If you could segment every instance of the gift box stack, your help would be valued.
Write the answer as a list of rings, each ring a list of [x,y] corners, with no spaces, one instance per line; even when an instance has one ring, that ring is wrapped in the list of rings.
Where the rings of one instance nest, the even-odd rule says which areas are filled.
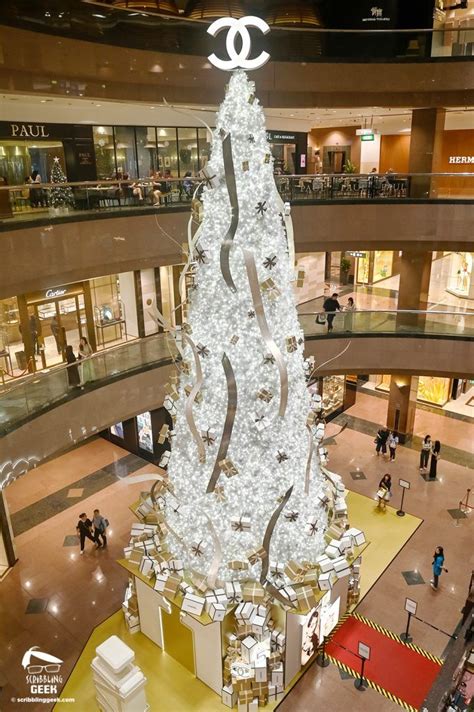
[[[126,624],[129,632],[133,634],[140,631],[140,623],[137,596],[133,577],[131,577],[127,586],[123,603],[122,604],[122,609],[124,613]]]
[[[96,694],[96,698],[99,708],[108,712],[134,712],[149,709],[146,698],[145,691],[146,678],[138,667],[133,664],[135,652],[116,636],[112,636],[96,648],[96,655],[91,664]]]

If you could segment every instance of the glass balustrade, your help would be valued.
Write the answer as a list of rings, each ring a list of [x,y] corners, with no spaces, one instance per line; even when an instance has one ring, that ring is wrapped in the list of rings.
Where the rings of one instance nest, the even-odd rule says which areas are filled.
[[[178,354],[173,342],[165,333],[142,338],[92,355],[91,380],[81,386],[74,385],[77,375],[82,376],[80,361],[73,365],[61,366],[26,377],[14,385],[8,384],[0,394],[0,436],[33,415],[116,379],[169,361]],[[474,312],[446,311],[416,311],[374,310],[372,311],[338,312],[334,314],[333,329],[329,338],[353,338],[359,336],[395,335],[406,336],[419,336],[474,339]],[[327,314],[323,312],[299,313],[299,319],[307,339],[327,338]]]
[[[189,177],[185,179],[168,179],[157,188],[157,184],[148,180],[125,181],[117,180],[61,184],[70,188],[67,201],[58,207],[52,207],[51,193],[58,185],[48,183],[11,186],[0,186],[0,225],[6,230],[12,223],[36,221],[51,222],[57,220],[72,221],[120,213],[147,212],[192,209],[199,213],[199,201],[204,183],[198,178]],[[474,200],[474,175],[460,166],[463,172],[431,174],[349,174],[275,175],[275,182],[283,200],[296,204],[306,204],[322,202],[410,202]]]

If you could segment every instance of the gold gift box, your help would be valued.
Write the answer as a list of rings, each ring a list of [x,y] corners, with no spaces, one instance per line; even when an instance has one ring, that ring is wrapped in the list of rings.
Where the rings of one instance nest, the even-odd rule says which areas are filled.
[[[251,565],[258,563],[257,562],[267,556],[266,550],[262,546],[248,551],[246,555]]]
[[[285,338],[286,348],[288,353],[292,353],[296,351],[297,349],[297,343],[296,338],[295,336],[291,336]]]
[[[229,478],[234,476],[238,474],[238,470],[235,466],[233,462],[228,458],[218,461],[219,467],[224,474]]]
[[[304,585],[298,588],[295,588],[297,599],[297,605],[300,610],[310,610],[316,606],[316,600],[314,594],[313,588],[309,585]]]
[[[163,593],[170,598],[174,598],[178,590],[180,584],[182,580],[182,577],[176,574],[171,574],[167,579],[164,588]]]
[[[284,569],[284,573],[293,581],[302,580],[305,572],[305,567],[299,562],[295,560],[289,560],[286,565]]]
[[[244,601],[249,601],[253,603],[260,603],[264,601],[265,595],[265,591],[262,585],[254,582],[244,584],[242,591],[242,597]]]

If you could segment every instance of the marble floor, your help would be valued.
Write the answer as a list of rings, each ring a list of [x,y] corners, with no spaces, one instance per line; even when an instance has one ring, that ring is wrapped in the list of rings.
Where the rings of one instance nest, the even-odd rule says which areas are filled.
[[[157,468],[101,438],[97,438],[26,474],[5,491],[14,524],[21,531],[16,538],[18,562],[0,584],[0,673],[5,681],[0,707],[8,712],[19,708],[8,700],[25,690],[25,677],[20,658],[31,645],[40,645],[64,659],[63,673],[66,677],[74,666],[93,628],[119,609],[127,579],[126,573],[115,561],[122,553],[133,517],[128,505],[136,499],[144,484],[131,481],[134,475],[159,472]],[[473,517],[455,518],[458,504],[468,487],[474,488],[472,453],[472,426],[455,420],[456,428],[442,435],[446,446],[437,481],[428,483],[418,474],[418,448],[399,446],[395,463],[388,464],[375,456],[371,424],[376,416],[373,406],[381,399],[360,393],[364,396],[348,413],[349,426],[339,435],[340,424],[333,422],[328,425],[330,468],[342,475],[347,488],[373,499],[380,477],[388,470],[395,482],[393,505],[398,508],[401,492],[397,482],[399,477],[409,480],[412,486],[405,499],[406,511],[422,519],[422,523],[359,604],[357,611],[398,634],[404,629],[406,618],[403,608],[406,595],[418,601],[420,617],[448,633],[456,630],[474,562],[473,539]],[[395,705],[371,690],[361,693],[333,666],[322,670],[313,664],[280,706],[281,710],[309,711],[317,703],[336,712],[349,708],[373,712],[396,709]],[[104,550],[95,550],[91,542],[87,542],[85,555],[80,557],[74,529],[80,512],[91,513],[95,507],[110,519],[109,546]],[[442,655],[449,641],[447,636],[417,621],[412,621],[414,642],[436,655]],[[445,546],[447,573],[442,575],[440,588],[436,593],[430,587],[432,552],[437,545]],[[449,419],[428,413],[444,426]],[[47,705],[29,705],[29,710],[48,709]],[[463,451],[466,459],[460,463],[457,455]],[[434,434],[436,421],[429,424]],[[394,514],[390,509],[386,516],[392,518]]]

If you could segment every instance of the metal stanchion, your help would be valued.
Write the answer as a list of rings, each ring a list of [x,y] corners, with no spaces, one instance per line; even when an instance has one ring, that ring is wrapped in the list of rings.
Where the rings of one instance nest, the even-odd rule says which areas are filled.
[[[355,688],[359,691],[363,691],[366,689],[366,685],[364,683],[364,674],[365,662],[370,659],[370,647],[359,640],[358,647],[358,656],[361,660],[361,664],[360,677],[354,681]]]
[[[316,658],[316,662],[319,666],[324,668],[325,667],[329,666],[330,662],[325,653],[326,638],[324,636],[323,638],[322,645],[322,649],[320,653],[318,654]]]

